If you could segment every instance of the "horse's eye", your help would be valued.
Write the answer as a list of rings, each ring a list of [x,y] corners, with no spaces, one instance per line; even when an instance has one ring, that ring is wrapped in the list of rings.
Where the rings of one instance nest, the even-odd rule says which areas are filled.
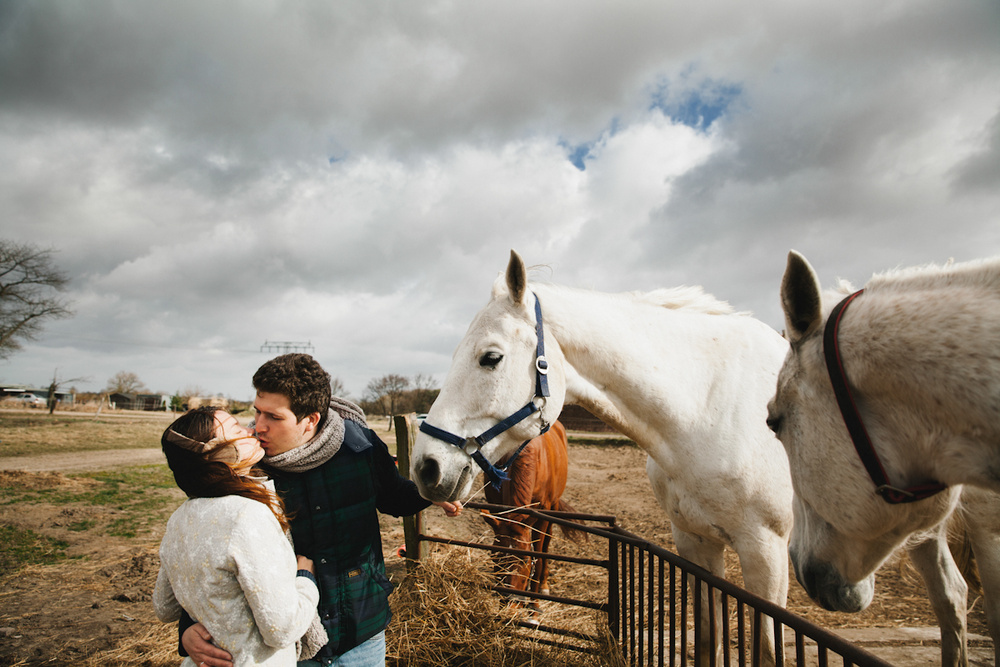
[[[768,428],[778,437],[782,422],[782,418],[779,416],[773,416],[769,415],[766,421]]]
[[[480,366],[484,367],[493,368],[497,366],[504,357],[499,353],[490,351],[485,353],[480,357],[479,362]]]

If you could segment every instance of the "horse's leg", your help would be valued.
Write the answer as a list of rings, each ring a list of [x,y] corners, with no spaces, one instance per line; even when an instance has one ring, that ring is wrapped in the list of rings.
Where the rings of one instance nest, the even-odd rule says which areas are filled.
[[[933,609],[938,621],[941,633],[942,665],[946,667],[957,666],[964,667],[968,665],[966,637],[966,609],[967,585],[955,563],[947,543],[945,532],[947,522],[942,522],[935,534],[909,548],[908,553],[915,567],[924,580]]]
[[[537,544],[536,551],[539,555],[538,563],[539,561],[536,592],[547,594],[549,593],[547,580],[548,572],[548,562],[545,557],[548,551],[552,535],[553,525],[549,522],[543,521],[539,523],[539,539]]]
[[[671,531],[679,555],[721,578],[725,577],[724,546],[721,542],[710,541],[698,534],[686,532],[678,527],[671,514],[670,490],[667,481],[667,475],[659,466],[652,457],[647,457],[646,470],[654,495],[660,505],[671,519]],[[716,664],[722,664],[721,605],[717,603],[721,599],[717,594],[716,617],[717,636],[713,638],[711,632],[707,586],[702,586],[701,602],[702,606],[702,614],[699,620],[699,630],[700,642],[696,649],[696,664],[709,666],[712,653],[716,655]],[[695,581],[690,577],[689,582]]]
[[[709,541],[702,537],[679,530],[674,525],[671,530],[679,555],[701,566],[716,576],[725,577],[724,551],[724,544]],[[701,585],[702,614],[699,620],[700,630],[700,641],[696,649],[696,664],[706,666],[710,664],[711,655],[715,654],[716,664],[722,665],[721,598],[715,593],[715,613],[716,637],[712,637],[709,612],[709,595],[707,586]],[[694,578],[689,578],[689,585],[694,583]]]
[[[767,530],[760,535],[754,535],[748,544],[739,543],[732,546],[739,556],[745,589],[782,607],[786,607],[789,578],[788,569],[787,539]],[[784,637],[776,638],[773,632],[773,623],[770,617],[763,616],[762,651],[762,664],[773,665],[776,661],[776,641],[783,641]]]
[[[996,660],[996,647],[1000,647],[1000,495],[976,487],[964,486],[962,497],[962,505],[969,538],[978,569],[989,630],[995,649],[995,664],[1000,667],[1000,661]]]

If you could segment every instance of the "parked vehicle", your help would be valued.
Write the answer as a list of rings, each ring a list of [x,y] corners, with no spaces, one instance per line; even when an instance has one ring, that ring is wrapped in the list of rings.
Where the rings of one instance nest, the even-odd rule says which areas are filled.
[[[25,393],[15,397],[15,400],[23,405],[33,407],[43,407],[47,404],[45,400],[31,393]]]

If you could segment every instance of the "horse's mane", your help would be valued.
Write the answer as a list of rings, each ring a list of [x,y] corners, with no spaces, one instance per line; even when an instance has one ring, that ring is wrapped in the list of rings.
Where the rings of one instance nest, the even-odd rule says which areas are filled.
[[[910,267],[899,267],[874,274],[864,286],[867,293],[893,293],[930,290],[959,286],[975,287],[1000,291],[1000,257],[956,263],[952,259],[942,265],[932,263]],[[851,282],[841,278],[835,285],[824,292],[825,298],[833,303],[846,296],[858,290]]]
[[[943,265],[931,264],[902,268],[897,268],[873,275],[865,289],[894,291],[901,290],[931,290],[951,286],[963,286],[990,289],[1000,288],[1000,257],[956,263],[952,259]]]
[[[634,300],[670,309],[684,309],[705,314],[715,314],[720,315],[733,313],[733,309],[730,304],[704,292],[703,288],[699,286],[678,286],[680,287],[658,289],[647,292],[627,292]]]
[[[549,283],[543,283],[547,289],[560,290],[569,293],[599,295],[612,299],[622,300],[676,310],[683,309],[692,312],[714,315],[734,314],[732,306],[726,302],[722,301],[707,293],[699,286],[682,286],[670,288],[662,288],[649,291],[632,291],[617,293],[609,293]],[[735,313],[740,315],[749,313]]]

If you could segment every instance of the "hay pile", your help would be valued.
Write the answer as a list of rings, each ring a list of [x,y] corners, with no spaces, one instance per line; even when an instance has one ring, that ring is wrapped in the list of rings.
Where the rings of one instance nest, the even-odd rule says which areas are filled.
[[[387,631],[387,665],[394,667],[620,667],[624,664],[617,646],[607,630],[606,618],[597,612],[543,602],[542,624],[597,637],[597,641],[578,640],[518,627],[519,610],[508,606],[498,595],[488,589],[492,582],[492,565],[485,554],[464,549],[446,549],[432,554],[401,582],[390,598],[394,617]],[[96,667],[110,664],[134,667],[172,667],[178,664],[176,624],[154,624],[110,650],[105,650],[71,661],[84,667]],[[545,641],[582,647],[582,651],[541,642]],[[61,661],[52,655],[54,664],[69,664]]]
[[[390,598],[394,618],[387,631],[387,665],[422,667],[577,667],[612,666],[623,664],[620,652],[607,630],[606,619],[594,612],[586,612],[586,617],[570,621],[575,627],[568,627],[545,608],[542,623],[598,637],[597,641],[574,640],[517,626],[519,610],[506,605],[500,597],[487,588],[492,582],[491,566],[486,558],[461,548],[432,554],[404,579]],[[566,648],[567,644],[582,647],[583,651]]]
[[[183,659],[178,656],[178,637],[176,624],[156,624],[150,626],[111,649],[99,651],[83,658],[68,658],[64,663],[58,654],[48,658],[47,662],[55,664],[74,664],[80,667],[104,667],[111,665],[138,667],[175,667]]]

